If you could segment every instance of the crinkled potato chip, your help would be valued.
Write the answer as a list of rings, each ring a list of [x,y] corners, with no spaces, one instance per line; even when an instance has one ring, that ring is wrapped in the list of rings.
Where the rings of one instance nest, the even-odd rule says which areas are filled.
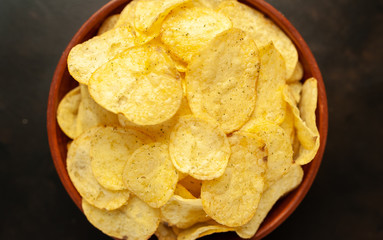
[[[165,205],[160,208],[161,212],[161,220],[166,222],[170,225],[175,225],[176,227],[185,229],[199,222],[204,222],[210,219],[203,209],[201,199],[187,199],[177,195],[173,195]]]
[[[189,190],[184,187],[184,186],[179,183],[176,186],[176,188],[174,192],[174,195],[177,195],[183,198],[188,199],[196,199],[196,198],[193,194],[189,192]]]
[[[293,83],[289,83],[288,86],[289,89],[294,98],[296,104],[298,104],[300,102],[302,89],[303,85],[301,82],[295,82]]]
[[[134,152],[126,164],[123,176],[123,180],[128,189],[152,207],[158,208],[164,205],[170,198],[173,194],[178,180],[178,174],[171,161],[168,150],[168,146],[169,145],[157,142],[143,146]]]
[[[87,85],[80,84],[81,92],[81,102],[78,111],[76,126],[77,135],[78,135],[90,128],[101,125],[119,125],[118,116],[115,114],[103,108],[94,101],[89,94]]]
[[[193,4],[186,4],[180,6],[172,11],[163,23],[161,37],[162,42],[166,45],[170,52],[185,62],[190,62],[192,56],[200,51],[204,47],[218,34],[226,30],[231,28],[232,25],[229,19],[223,15],[211,9],[194,6]]]
[[[301,80],[302,80],[304,73],[304,71],[302,63],[299,61],[298,61],[294,71],[290,78],[287,79],[287,83],[292,83],[297,82]]]
[[[186,115],[191,115],[191,111],[188,104],[186,97],[184,97],[181,102],[181,105],[176,114],[170,119],[166,121],[159,124],[153,125],[148,125],[144,126],[138,125],[128,120],[127,118],[120,114],[118,117],[121,126],[132,128],[136,129],[143,132],[152,137],[156,140],[159,141],[169,141],[170,135],[172,130],[177,123],[179,118]]]
[[[238,129],[248,121],[254,109],[256,96],[255,91],[258,77],[259,65],[258,49],[253,40],[244,32],[238,29],[231,29],[220,34],[211,41],[208,46],[192,59],[185,76],[187,96],[191,110],[196,116],[207,119],[213,119],[217,121],[225,133],[230,133]]]
[[[120,14],[114,14],[116,15],[112,15],[105,19],[101,26],[100,27],[98,31],[97,35],[101,35],[106,32],[113,29],[115,26],[120,16]]]
[[[200,198],[201,191],[202,181],[194,178],[190,176],[188,176],[179,181],[179,185],[180,184],[186,188],[195,198]]]
[[[211,223],[210,222],[206,223],[200,223],[193,226],[192,227],[180,232],[177,238],[177,240],[194,240],[198,238],[216,233],[234,231],[235,229],[215,223]]]
[[[158,240],[177,240],[177,236],[172,229],[165,223],[163,223],[161,222],[158,227],[155,233],[156,237],[157,235]]]
[[[98,182],[104,187],[111,190],[122,190],[126,188],[122,180],[125,165],[127,161],[133,153],[136,150],[142,146],[152,141],[148,136],[138,131],[131,129],[126,129],[119,127],[114,127],[109,126],[105,127],[100,127],[91,140],[91,148],[90,152],[91,160],[91,165],[93,173]]]
[[[129,27],[120,27],[109,31],[99,36],[96,36],[89,40],[80,44],[79,44],[72,48],[68,56],[68,68],[69,72],[74,79],[79,82],[87,85],[92,74],[101,66],[113,58],[118,54],[135,45],[135,38]]]
[[[102,106],[112,112],[117,113],[122,113],[129,120],[139,125],[153,125],[161,123],[173,117],[179,108],[182,100],[183,93],[180,76],[171,59],[161,47],[157,45],[148,44],[143,46],[135,47],[131,48],[118,56],[101,67],[93,74],[89,84],[89,91],[93,99]]]
[[[57,121],[61,129],[69,138],[73,139],[77,137],[78,136],[77,131],[77,120],[79,108],[81,102],[81,98],[80,87],[76,87],[66,94],[62,100],[60,102],[57,111]]]
[[[303,176],[303,172],[302,168],[298,165],[294,164],[286,174],[276,182],[267,189],[262,195],[256,212],[254,217],[246,224],[237,228],[236,233],[242,238],[250,238],[254,236],[254,235],[272,207],[280,198],[297,187],[301,183]]]
[[[261,138],[266,145],[264,146],[268,153],[266,158],[267,168],[265,175],[265,189],[276,181],[286,173],[293,163],[293,155],[292,146],[290,140],[290,136],[279,126],[271,122],[262,122],[262,121],[252,126],[254,127],[248,130],[248,131],[255,134]]]
[[[246,224],[254,215],[258,205],[264,185],[263,175],[266,167],[264,159],[266,155],[263,150],[264,144],[259,137],[254,134],[242,132],[236,132],[229,139],[232,151],[225,173],[220,177],[216,179],[202,182],[201,197],[204,210],[210,217],[219,223],[231,227],[237,227]]]
[[[77,190],[82,197],[91,204],[99,208],[109,210],[117,209],[127,202],[129,198],[129,191],[124,190],[122,191],[112,191],[106,189],[100,185],[94,176],[91,168],[90,151],[90,141],[95,135],[99,128],[97,127],[88,130],[81,135],[72,142],[69,148],[67,158],[67,169],[70,179]]]
[[[173,164],[177,170],[188,174],[197,179],[204,180],[208,180],[216,178],[222,175],[226,167],[230,154],[230,148],[229,143],[225,134],[218,126],[206,121],[190,116],[179,118],[178,124],[174,128],[170,136],[169,151]]]
[[[284,120],[286,109],[286,104],[283,98],[283,91],[286,80],[286,74],[284,60],[282,56],[274,46],[272,42],[259,50],[261,66],[256,90],[257,96],[255,107],[250,119],[242,129],[250,128],[260,120],[264,120],[273,122],[279,125]]]
[[[286,67],[286,76],[288,80],[295,70],[298,60],[298,53],[293,43],[289,37],[275,24],[268,18],[267,18],[260,12],[244,4],[234,1],[223,1],[218,7],[218,11],[228,17],[233,22],[233,27],[241,29],[249,33],[256,43],[259,48],[266,46],[271,42],[273,42],[278,51],[281,53],[285,61]]]
[[[160,1],[156,0],[140,0],[136,2],[135,12],[134,25],[137,30],[143,32],[159,32],[163,21],[168,14],[169,14],[171,10],[190,0],[164,0]]]
[[[91,224],[106,234],[113,237],[122,239],[137,240],[148,239],[156,230],[159,224],[159,210],[152,208],[135,196],[132,196],[129,200],[127,204],[118,209],[110,211],[103,210],[93,206],[83,199],[82,203],[82,207],[85,215]]]

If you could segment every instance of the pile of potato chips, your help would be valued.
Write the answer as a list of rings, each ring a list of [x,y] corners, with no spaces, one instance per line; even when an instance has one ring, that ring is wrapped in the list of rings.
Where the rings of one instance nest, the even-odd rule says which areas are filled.
[[[261,13],[235,0],[133,0],[120,14],[109,17],[100,28],[97,36],[72,48],[68,58],[69,73],[81,84],[62,99],[57,112],[57,120],[64,133],[74,140],[68,144],[67,167],[70,178],[83,199],[82,203],[84,214],[93,225],[109,236],[124,239],[147,239],[154,234],[161,240],[178,239],[194,239],[218,232],[234,231],[242,238],[252,237],[276,201],[299,185],[303,176],[301,165],[309,163],[315,156],[319,146],[319,135],[316,125],[315,112],[317,104],[317,81],[311,77],[302,83],[303,70],[294,44],[275,24]]]

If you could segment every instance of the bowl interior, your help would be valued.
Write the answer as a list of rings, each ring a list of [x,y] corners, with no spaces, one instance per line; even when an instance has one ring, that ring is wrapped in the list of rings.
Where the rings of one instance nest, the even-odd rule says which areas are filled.
[[[304,79],[311,77],[315,77],[318,81],[318,105],[316,113],[317,117],[317,123],[321,138],[320,147],[316,156],[312,162],[303,167],[305,174],[302,182],[299,187],[277,202],[264,221],[253,239],[260,239],[272,231],[284,221],[296,208],[305,196],[311,185],[315,177],[320,165],[324,150],[327,136],[328,124],[328,119],[327,100],[323,80],[316,61],[307,45],[298,32],[284,16],[269,4],[262,0],[246,0],[241,2],[259,10],[275,22],[292,40],[296,46],[299,54],[299,58],[303,65],[305,74]],[[65,188],[72,199],[81,210],[81,197],[70,180],[66,168],[66,164],[67,144],[70,139],[62,132],[57,123],[56,118],[56,112],[59,103],[66,93],[79,84],[71,77],[68,71],[66,61],[70,49],[77,44],[87,40],[95,35],[102,22],[109,16],[116,13],[119,13],[130,0],[115,0],[108,3],[93,15],[89,19],[79,30],[70,42],[61,57],[54,74],[49,95],[47,114],[47,123],[49,143],[53,160],[59,176]],[[241,239],[234,233],[213,234],[208,239]]]

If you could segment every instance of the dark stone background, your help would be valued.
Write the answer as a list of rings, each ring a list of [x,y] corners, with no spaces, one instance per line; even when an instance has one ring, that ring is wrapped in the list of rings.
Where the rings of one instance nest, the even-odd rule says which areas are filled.
[[[383,239],[383,157],[382,153],[383,121],[383,0],[270,0],[269,2],[282,12],[295,26],[310,46],[320,66],[327,90],[329,105],[329,137],[321,168],[312,188],[302,203],[287,221],[265,239]],[[0,7],[0,201],[0,239],[109,239],[90,225],[65,192],[55,171],[48,147],[46,128],[46,108],[50,81],[59,58],[66,45],[77,30],[88,17],[108,0],[0,0]]]

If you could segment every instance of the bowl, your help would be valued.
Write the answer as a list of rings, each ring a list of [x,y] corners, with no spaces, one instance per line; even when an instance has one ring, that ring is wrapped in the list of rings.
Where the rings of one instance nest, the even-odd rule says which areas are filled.
[[[262,12],[276,23],[292,40],[296,46],[304,69],[304,78],[315,77],[318,81],[318,104],[316,112],[318,129],[321,137],[319,150],[313,161],[309,164],[303,166],[304,173],[304,177],[300,186],[283,198],[279,200],[269,213],[254,237],[251,239],[261,239],[278,227],[297,207],[304,198],[312,184],[320,166],[325,147],[328,128],[328,112],[327,101],[324,83],[318,66],[314,57],[306,43],[298,32],[288,20],[278,11],[269,4],[262,0],[246,0],[242,2]],[[64,97],[66,93],[78,84],[69,74],[66,61],[71,48],[80,43],[89,39],[95,35],[102,22],[109,16],[120,12],[130,0],[113,0],[104,6],[89,18],[78,31],[69,43],[62,55],[55,71],[52,81],[49,94],[47,113],[47,125],[49,144],[54,164],[61,181],[69,195],[81,211],[81,197],[70,180],[66,168],[66,164],[67,144],[70,139],[61,131],[56,120],[56,113],[59,102]],[[218,235],[220,239],[241,239],[234,233],[226,233]],[[211,235],[210,239],[217,239],[217,236]]]

